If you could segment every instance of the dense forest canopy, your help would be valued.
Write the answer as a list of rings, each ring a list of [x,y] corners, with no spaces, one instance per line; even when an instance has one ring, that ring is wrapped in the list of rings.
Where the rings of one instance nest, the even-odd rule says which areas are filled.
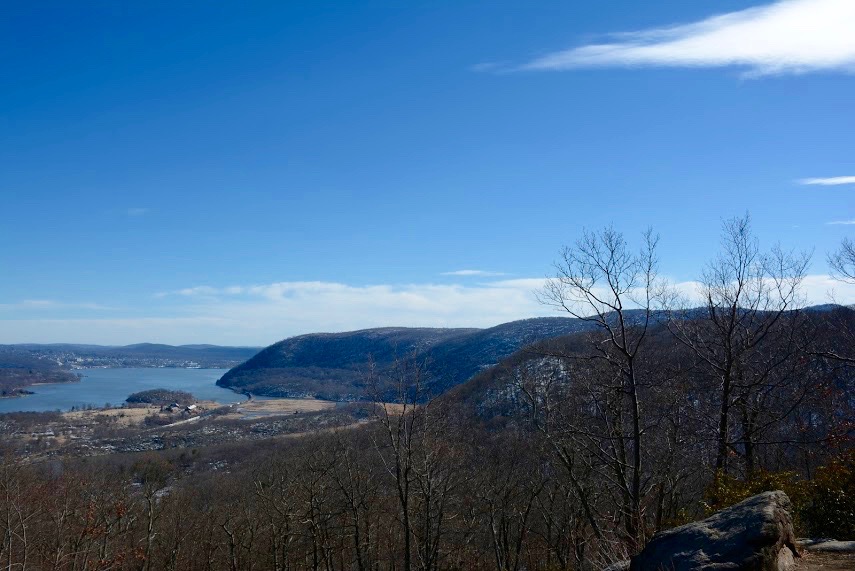
[[[196,398],[190,393],[185,391],[164,389],[163,388],[140,391],[132,394],[127,397],[126,402],[133,404],[149,404],[161,406],[167,406],[175,403],[181,405],[185,405],[193,403]]]

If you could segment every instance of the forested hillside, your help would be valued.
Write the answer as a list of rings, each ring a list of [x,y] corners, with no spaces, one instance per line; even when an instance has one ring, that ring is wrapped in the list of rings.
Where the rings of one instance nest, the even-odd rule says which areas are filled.
[[[6,346],[0,346],[0,397],[17,396],[25,394],[25,387],[39,383],[75,382],[79,380],[78,376],[72,372],[60,366],[55,360],[42,356],[34,355],[28,351]]]
[[[477,330],[468,329],[390,328],[382,328],[343,333],[304,335],[287,339],[264,349],[252,358],[226,373],[217,383],[222,386],[259,395],[290,397],[311,396],[333,400],[355,400],[368,398],[369,388],[367,384],[369,362],[380,368],[386,368],[397,359],[423,353],[448,340],[468,335]]]
[[[587,329],[592,326],[580,320],[564,317],[529,319],[502,324],[488,329],[435,329],[419,328],[375,329],[335,334],[310,334],[284,340],[263,350],[253,358],[228,372],[218,383],[223,386],[260,395],[277,396],[307,396],[335,400],[364,400],[373,396],[368,382],[370,361],[378,371],[389,370],[397,359],[415,358],[430,363],[431,376],[430,387],[432,394],[438,394],[467,380],[480,371],[525,346],[536,341]]]

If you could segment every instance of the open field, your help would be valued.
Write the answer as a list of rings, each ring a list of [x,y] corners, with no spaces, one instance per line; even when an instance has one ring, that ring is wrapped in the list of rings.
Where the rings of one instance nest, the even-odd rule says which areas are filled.
[[[62,413],[63,417],[71,424],[82,425],[92,424],[101,421],[108,421],[116,426],[125,427],[141,426],[146,418],[155,415],[169,416],[177,419],[182,418],[180,413],[163,412],[162,407],[155,405],[135,405],[131,406],[74,411]],[[212,401],[196,401],[197,408],[196,414],[203,413],[223,406],[219,403]]]
[[[159,416],[174,419],[178,422],[192,418],[204,417],[210,411],[223,409],[223,405],[212,401],[196,401],[197,408],[192,416],[181,413],[163,411],[161,406],[150,405],[116,408],[95,409],[62,413],[62,417],[72,426],[87,426],[99,423],[109,423],[117,427],[143,427],[146,418]],[[316,412],[332,409],[336,407],[336,402],[314,399],[284,399],[252,400],[230,406],[231,412],[216,416],[220,419],[255,419],[264,417]]]
[[[235,411],[245,417],[269,416],[322,411],[331,409],[336,406],[336,402],[313,399],[299,399],[281,398],[283,399],[261,400],[254,399],[234,406]]]
[[[344,408],[340,410],[336,402],[313,399],[271,399],[225,405],[212,401],[196,401],[194,410],[188,411],[183,407],[174,408],[155,405],[143,405],[85,410],[60,413],[12,413],[0,416],[0,445],[9,446],[27,454],[31,460],[57,455],[86,456],[122,451],[156,450],[169,447],[195,447],[247,439],[268,438],[286,434],[290,435],[359,423],[358,417]]]
[[[62,415],[70,424],[79,425],[89,424],[108,419],[112,422],[119,426],[127,427],[134,426],[141,424],[146,416],[159,412],[160,407],[152,406],[141,406],[132,408],[121,408],[99,409],[76,411],[62,413]]]

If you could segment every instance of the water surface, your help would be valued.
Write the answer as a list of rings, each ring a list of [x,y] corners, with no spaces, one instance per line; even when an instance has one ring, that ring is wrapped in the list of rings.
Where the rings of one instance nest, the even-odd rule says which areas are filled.
[[[35,394],[20,397],[0,399],[0,412],[69,410],[73,407],[102,407],[106,404],[121,405],[130,394],[140,391],[157,388],[188,391],[201,400],[212,400],[224,404],[244,401],[245,397],[230,390],[216,386],[216,382],[228,369],[135,368],[114,368],[110,369],[90,369],[79,371],[84,376],[79,383],[62,383],[31,386],[25,388]]]

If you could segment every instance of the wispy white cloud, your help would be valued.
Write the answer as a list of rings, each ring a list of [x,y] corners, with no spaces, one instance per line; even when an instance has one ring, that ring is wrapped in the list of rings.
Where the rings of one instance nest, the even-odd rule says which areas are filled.
[[[6,340],[42,342],[69,340],[96,343],[129,343],[150,340],[167,343],[187,343],[202,342],[247,345],[265,345],[286,337],[311,332],[332,332],[384,326],[461,327],[488,327],[512,320],[554,314],[553,310],[538,303],[533,293],[534,282],[523,280],[507,280],[470,285],[454,284],[396,284],[354,285],[332,282],[288,282],[220,287],[202,285],[158,294],[166,303],[153,305],[150,310],[168,316],[137,319],[35,320],[26,324],[0,320],[0,344]]]
[[[252,345],[239,340],[245,336],[245,330],[232,334],[230,329],[234,324],[225,319],[197,316],[190,317],[172,316],[155,318],[40,318],[0,320],[0,343],[48,343],[61,342],[121,345],[147,341],[172,344],[190,343],[208,338],[222,344]]]
[[[186,288],[172,292],[178,295],[185,296],[214,296],[222,293],[222,290],[207,286],[195,286],[197,287]]]
[[[97,303],[87,302],[64,302],[46,299],[28,299],[13,303],[0,304],[0,310],[47,310],[70,309],[109,311],[115,310],[116,308]]]
[[[496,62],[483,62],[470,66],[470,70],[474,72],[484,72],[501,71],[507,68],[507,64]]]
[[[832,221],[825,223],[828,225],[855,225],[855,219],[851,220],[846,220]]]
[[[34,299],[32,300],[24,300],[17,304],[18,306],[28,308],[48,308],[55,307],[58,303],[52,300],[38,299]]]
[[[517,278],[513,279],[507,279],[495,281],[485,284],[488,287],[507,288],[534,291],[540,290],[547,284],[547,278]]]
[[[502,272],[488,271],[483,270],[467,269],[445,272],[440,275],[446,276],[450,276],[467,277],[474,276],[489,277],[502,276],[507,274]]]
[[[809,306],[830,303],[851,304],[855,303],[855,284],[848,284],[835,279],[830,274],[807,274],[800,284],[800,295],[805,305]],[[703,288],[700,282],[694,281],[673,282],[673,287],[677,291],[686,306],[702,305],[704,303]]]
[[[149,213],[151,209],[147,208],[135,207],[133,208],[128,208],[126,212],[128,216],[136,217],[145,215]]]
[[[175,291],[175,295],[190,299],[196,308],[215,311],[217,307],[232,307],[236,316],[245,311],[273,312],[282,316],[287,315],[291,325],[300,322],[307,328],[314,324],[314,331],[323,323],[336,330],[346,327],[394,325],[474,326],[499,323],[506,318],[527,317],[545,311],[533,297],[529,283],[496,282],[469,286],[457,284],[384,284],[357,286],[333,282],[309,281],[222,287],[201,286]]]
[[[815,178],[807,178],[799,180],[800,184],[807,185],[833,186],[855,184],[855,176],[837,176],[839,177]]]
[[[592,44],[547,54],[518,67],[523,70],[564,70],[591,67],[632,66],[686,67],[713,67],[736,66],[746,68],[749,76],[780,74],[796,74],[819,71],[855,72],[855,0],[782,0],[770,4],[715,16],[693,23],[612,35],[610,42]]]
[[[391,284],[357,285],[321,281],[283,282],[218,287],[203,285],[160,294],[166,303],[151,305],[149,311],[160,315],[133,319],[124,315],[100,319],[41,319],[42,312],[35,313],[32,320],[0,320],[0,342],[46,341],[69,341],[113,344],[152,341],[177,344],[201,342],[242,345],[265,345],[286,337],[311,332],[333,332],[385,326],[464,327],[487,327],[514,320],[540,316],[567,315],[538,303],[535,293],[543,287],[545,278],[516,278],[480,281],[476,284]],[[834,299],[840,303],[855,303],[855,286],[834,281],[829,275],[809,275],[803,283],[804,296],[808,304],[822,304]],[[699,304],[697,282],[674,283],[688,303]]]

